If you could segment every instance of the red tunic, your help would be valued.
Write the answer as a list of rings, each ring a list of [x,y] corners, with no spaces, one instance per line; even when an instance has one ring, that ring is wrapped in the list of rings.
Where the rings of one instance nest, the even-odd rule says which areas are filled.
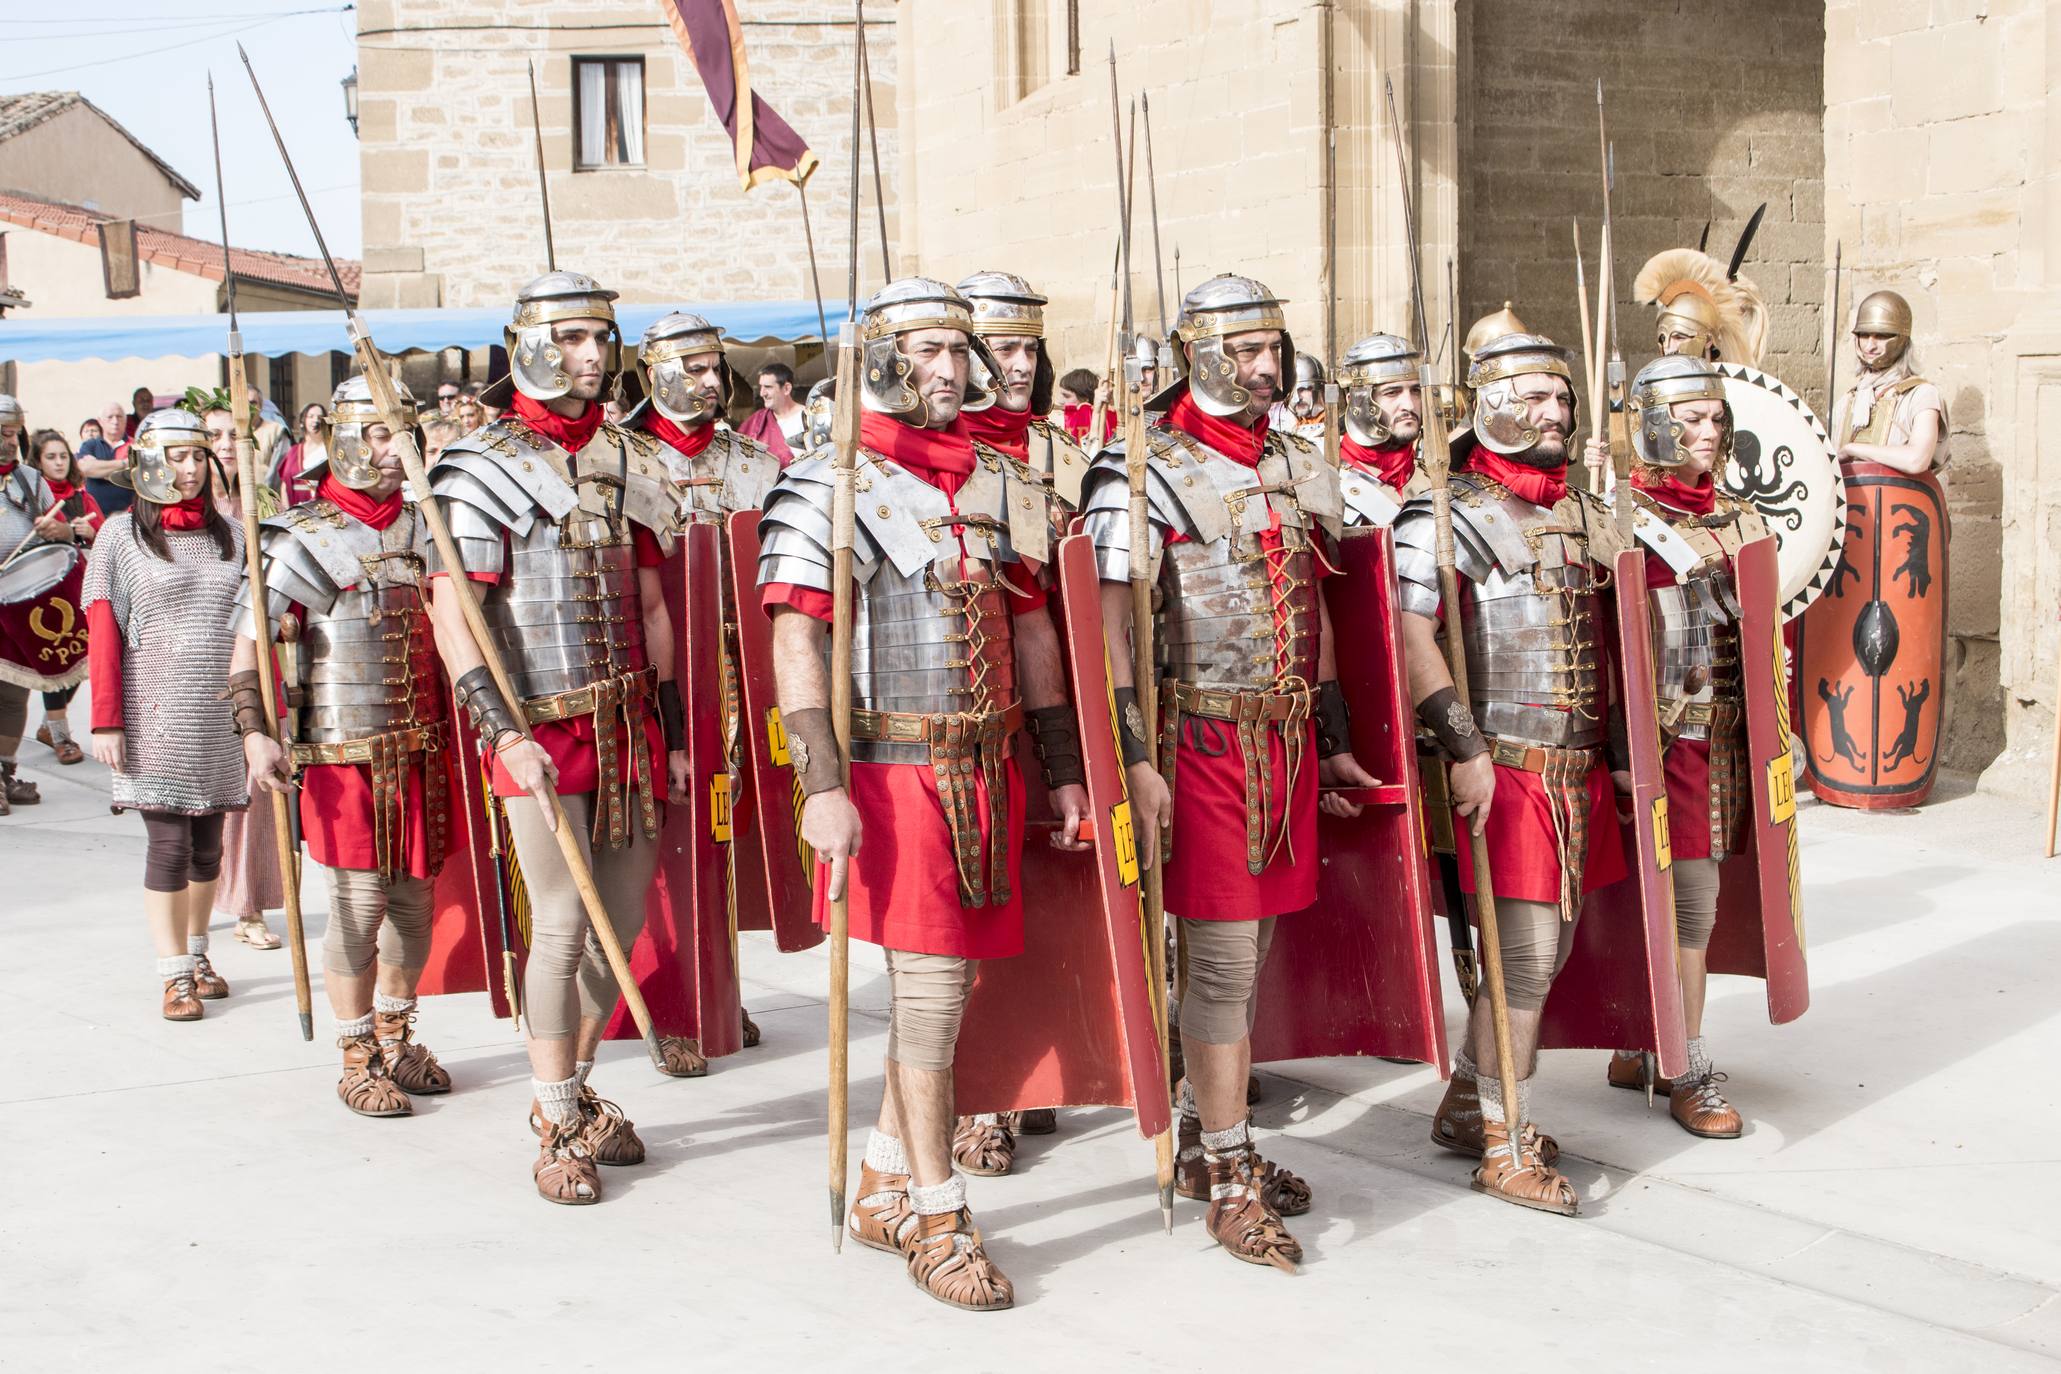
[[[888,949],[983,959],[1014,956],[1023,950],[1023,916],[1020,874],[1025,790],[1013,757],[1005,763],[1011,824],[1006,840],[1011,895],[1006,904],[968,907],[959,901],[957,864],[932,769],[926,764],[852,763],[849,794],[865,825],[860,849],[848,866],[849,929],[853,937]],[[861,420],[861,443],[870,451],[884,455],[953,498],[973,470],[971,438],[959,421],[945,431],[920,430],[887,416],[866,411]],[[773,582],[760,589],[767,610],[785,606],[826,622],[831,619],[831,594],[819,589]],[[1013,616],[1044,607],[1047,593],[1035,579],[1024,578],[1028,590],[1004,589]],[[813,913],[818,925],[829,928],[827,865],[818,864]],[[983,839],[991,832],[986,784],[976,773],[976,810]],[[967,556],[963,527],[955,527],[962,558]]]

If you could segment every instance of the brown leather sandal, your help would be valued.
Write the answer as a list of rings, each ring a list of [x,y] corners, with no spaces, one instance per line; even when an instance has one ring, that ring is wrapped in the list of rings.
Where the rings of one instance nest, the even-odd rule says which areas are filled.
[[[1727,1075],[1713,1072],[1696,1079],[1686,1075],[1671,1082],[1670,1115],[1685,1131],[1698,1137],[1716,1139],[1737,1139],[1743,1134],[1743,1117],[1723,1095],[1718,1085],[1727,1080]]]
[[[368,1035],[340,1039],[344,1071],[337,1085],[337,1096],[348,1109],[361,1116],[383,1118],[407,1116],[412,1113],[412,1105],[407,1095],[388,1073],[377,1042]]]
[[[60,765],[70,765],[82,762],[84,753],[80,745],[73,739],[68,737],[61,740],[54,737],[47,723],[38,727],[35,737],[38,742],[53,750]]]
[[[15,806],[40,804],[41,800],[38,784],[18,777],[14,764],[0,765],[0,791],[8,802]]]
[[[742,1023],[741,1031],[743,1048],[757,1048],[761,1042],[761,1032],[759,1027],[750,1016],[748,1010],[741,1009]]]
[[[413,1095],[438,1095],[451,1092],[452,1082],[450,1076],[430,1050],[413,1040],[412,1027],[415,1017],[414,1012],[380,1013],[374,1016],[374,1034],[388,1073],[403,1090]]]
[[[1013,1307],[1013,1285],[986,1254],[981,1234],[973,1224],[969,1210],[963,1206],[954,1212],[915,1216],[903,1245],[910,1280],[939,1302],[968,1311],[999,1311]]]
[[[1511,1156],[1507,1124],[1487,1121],[1484,1125],[1485,1151],[1470,1183],[1474,1190],[1526,1208],[1572,1217],[1578,1213],[1579,1197],[1570,1180],[1542,1160],[1528,1128],[1514,1162]]]
[[[664,1073],[672,1077],[695,1078],[706,1076],[708,1072],[708,1061],[702,1054],[698,1039],[675,1036],[659,1036],[658,1042]]]
[[[1199,1117],[1177,1112],[1177,1150],[1175,1170],[1175,1191],[1178,1196],[1193,1201],[1211,1201],[1211,1187],[1209,1171],[1202,1142]],[[1249,1146],[1254,1159],[1254,1173],[1263,1201],[1280,1216],[1301,1216],[1310,1210],[1313,1198],[1312,1190],[1306,1182],[1286,1169],[1259,1156],[1257,1150]]]
[[[196,994],[195,979],[187,973],[164,980],[162,1011],[163,1019],[176,1022],[197,1021],[204,1016],[204,1006]]]
[[[1256,1155],[1249,1149],[1232,1152],[1206,1164],[1211,1194],[1206,1226],[1213,1238],[1235,1258],[1250,1264],[1271,1266],[1293,1274],[1304,1256],[1300,1245],[1284,1226],[1278,1213],[1266,1203],[1255,1174]]]
[[[195,956],[194,982],[196,995],[202,1000],[223,1000],[230,995],[230,986],[214,969],[207,955],[203,953]]]
[[[1643,1055],[1627,1059],[1614,1051],[1607,1066],[1606,1081],[1610,1087],[1634,1091],[1642,1091],[1646,1088],[1645,1059]],[[1671,1089],[1671,1081],[1655,1072],[1652,1088],[1657,1095],[1667,1096]]]
[[[1433,1118],[1431,1136],[1433,1143],[1453,1152],[1479,1159],[1483,1154],[1482,1116],[1476,1079],[1456,1073],[1450,1078],[1446,1092]],[[1536,1149],[1545,1165],[1556,1164],[1560,1152],[1556,1139],[1537,1130],[1529,1120],[1524,1127],[1527,1147]]]
[[[952,1141],[952,1157],[963,1171],[974,1176],[995,1177],[1007,1175],[1013,1166],[1015,1143],[1013,1132],[994,1114],[958,1117]]]
[[[561,1125],[542,1116],[537,1104],[532,1102],[532,1122],[542,1122],[539,1156],[532,1169],[537,1193],[547,1201],[563,1205],[589,1205],[601,1199],[600,1177],[591,1153],[582,1137],[578,1120]]]
[[[882,1173],[862,1162],[858,1189],[847,1218],[847,1233],[859,1243],[873,1249],[893,1253],[902,1253],[902,1241],[914,1220],[908,1195],[909,1178],[907,1174]]]
[[[646,1161],[645,1147],[634,1127],[616,1103],[599,1097],[591,1088],[583,1086],[580,1091],[580,1136],[597,1164],[614,1167],[640,1165]]]
[[[1005,1114],[1005,1120],[1017,1135],[1045,1135],[1057,1133],[1056,1108],[1040,1108]],[[1008,1122],[1012,1116],[1014,1121]]]

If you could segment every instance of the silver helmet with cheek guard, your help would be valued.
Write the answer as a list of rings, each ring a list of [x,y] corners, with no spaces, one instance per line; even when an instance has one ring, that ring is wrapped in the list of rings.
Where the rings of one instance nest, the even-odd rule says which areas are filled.
[[[611,376],[621,370],[621,347],[613,304],[618,294],[600,286],[592,277],[559,269],[534,279],[518,293],[513,321],[504,331],[512,381],[519,391],[537,401],[549,401],[569,394],[574,382],[565,369],[563,352],[553,338],[553,325],[566,320],[599,319],[609,324],[609,357],[604,369]]]
[[[639,345],[638,363],[650,403],[670,421],[691,428],[716,417],[728,403],[730,386],[720,330],[705,318],[686,312],[673,312],[654,322],[645,332]],[[712,399],[686,368],[691,358],[715,354],[718,372],[718,395]]]
[[[1354,342],[1341,357],[1336,379],[1343,393],[1345,428],[1354,440],[1369,447],[1379,447],[1392,441],[1392,431],[1374,396],[1381,387],[1399,381],[1417,381],[1421,356],[1403,337],[1377,332]]]
[[[1567,351],[1540,334],[1510,333],[1483,345],[1474,356],[1467,385],[1474,394],[1472,429],[1480,445],[1506,457],[1526,454],[1539,443],[1543,432],[1531,423],[1528,405],[1517,395],[1516,380],[1523,375],[1544,374],[1565,380],[1570,392],[1570,442],[1579,421],[1571,402],[1573,377]]]
[[[370,490],[383,479],[365,432],[371,427],[388,425],[388,417],[379,409],[363,374],[350,376],[334,390],[326,423],[327,435],[321,457],[303,468],[302,479],[312,483],[326,471],[334,476],[340,484],[353,490]],[[418,420],[417,403],[404,384],[397,380],[392,385],[402,412],[400,422],[403,427],[412,431]]]
[[[1172,403],[1184,385],[1206,414],[1231,417],[1254,404],[1251,392],[1237,382],[1237,367],[1222,345],[1227,336],[1261,330],[1279,330],[1282,360],[1295,357],[1293,341],[1286,329],[1282,298],[1254,279],[1224,273],[1201,283],[1186,294],[1174,332],[1174,355],[1180,377],[1161,377],[1162,389],[1146,402],[1148,409],[1163,409]],[[1277,377],[1277,390],[1288,386],[1288,378]]]
[[[140,499],[156,505],[174,505],[184,499],[177,491],[170,464],[171,454],[177,449],[198,448],[213,455],[213,437],[201,418],[184,409],[172,408],[155,411],[145,417],[128,446],[128,467],[112,477],[117,484],[130,487]]]
[[[955,289],[933,279],[910,276],[888,284],[866,303],[859,322],[861,349],[861,403],[867,409],[924,424],[929,407],[911,383],[915,365],[900,346],[902,335],[928,329],[957,330],[966,336],[973,354],[960,410],[976,412],[993,404],[994,394],[983,382],[983,368],[988,379],[1001,371],[974,327],[970,302]]]
[[[956,289],[970,303],[974,332],[992,349],[991,339],[1027,338],[1036,340],[1036,356],[1028,407],[1033,415],[1044,415],[1051,410],[1056,377],[1047,344],[1043,308],[1049,300],[1018,275],[999,271],[980,271],[960,281]],[[1001,392],[999,370],[990,381],[991,389]]]
[[[1682,441],[1687,428],[1672,413],[1674,403],[1710,399],[1724,403],[1724,437],[1718,463],[1731,454],[1732,417],[1721,374],[1701,356],[1678,354],[1655,359],[1640,370],[1630,388],[1634,450],[1639,461],[1649,467],[1667,470],[1678,467],[1692,456]]]

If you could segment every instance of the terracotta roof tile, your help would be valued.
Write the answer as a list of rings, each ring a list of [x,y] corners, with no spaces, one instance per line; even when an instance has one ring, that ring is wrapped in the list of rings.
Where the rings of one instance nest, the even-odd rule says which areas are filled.
[[[99,247],[99,226],[115,218],[83,207],[11,193],[0,193],[0,221]],[[259,250],[231,248],[230,261],[239,279],[301,289],[332,297],[333,290],[326,268],[320,259]],[[224,278],[219,244],[138,223],[136,232],[139,257],[149,262],[217,282]],[[359,290],[360,262],[350,259],[337,259],[337,267],[347,292],[355,299]],[[5,103],[0,101],[0,122],[6,118]]]

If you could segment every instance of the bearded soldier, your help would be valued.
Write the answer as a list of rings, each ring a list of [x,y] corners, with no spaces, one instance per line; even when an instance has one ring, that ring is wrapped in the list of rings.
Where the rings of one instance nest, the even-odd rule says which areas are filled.
[[[850,783],[842,783],[825,662],[832,603],[832,457],[820,451],[788,467],[768,499],[761,527],[760,587],[770,613],[780,709],[804,802],[801,833],[822,862],[816,892],[821,920],[849,877],[850,933],[886,949],[891,995],[886,1091],[846,1226],[863,1245],[903,1255],[911,1279],[935,1299],[972,1311],[1010,1307],[1014,1289],[986,1253],[952,1159],[954,1050],[977,962],[1020,954],[1024,944],[1021,880],[1025,793],[1012,756],[1016,733],[1028,725],[1067,838],[1085,813],[1078,725],[1065,696],[1057,632],[1026,547],[1042,548],[1050,526],[1046,488],[969,434],[961,410],[990,401],[975,377],[1005,375],[976,332],[967,298],[933,279],[890,282],[867,305],[860,321],[863,417],[857,439]],[[1061,848],[1086,849],[1079,840],[1054,838]]]
[[[337,1095],[352,1112],[371,1117],[408,1116],[411,1096],[448,1093],[451,1077],[413,1036],[417,987],[429,955],[433,884],[447,851],[451,791],[444,687],[425,603],[426,574],[436,563],[425,520],[402,492],[404,475],[394,435],[361,376],[341,383],[332,397],[328,448],[303,474],[316,487],[313,499],[263,521],[261,539],[269,616],[280,623],[279,640],[295,645],[305,707],[289,756],[265,727],[248,577],[239,596],[229,686],[253,790],[285,790],[299,771],[301,825],[310,857],[328,872],[332,901],[323,947],[324,980],[344,1061]],[[414,423],[413,398],[397,383],[408,426]]]
[[[1475,1188],[1521,1205],[1572,1215],[1579,1201],[1571,1184],[1551,1166],[1558,1146],[1527,1125],[1515,1153],[1509,1148],[1508,1106],[1530,1121],[1528,1097],[1546,996],[1571,947],[1585,892],[1622,879],[1626,871],[1604,755],[1606,695],[1599,571],[1613,566],[1616,531],[1602,502],[1566,483],[1574,400],[1566,352],[1542,336],[1514,332],[1480,345],[1467,378],[1475,397],[1467,469],[1452,476],[1452,523],[1463,607],[1442,606],[1431,496],[1413,498],[1394,525],[1411,699],[1453,763],[1450,781],[1456,812],[1487,838],[1520,1103],[1502,1101],[1488,997],[1474,1000],[1468,1037],[1433,1125],[1435,1144],[1480,1158]],[[1440,622],[1463,636],[1473,697],[1471,714],[1458,700],[1437,636]],[[1474,890],[1471,852],[1460,847],[1463,883]]]
[[[1207,1228],[1238,1259],[1292,1269],[1303,1252],[1281,1220],[1310,1208],[1309,1185],[1261,1156],[1253,1144],[1247,1098],[1255,991],[1278,917],[1316,899],[1318,784],[1372,784],[1353,758],[1325,608],[1318,592],[1325,541],[1340,532],[1337,476],[1313,444],[1269,429],[1292,353],[1279,298],[1256,280],[1223,274],[1192,289],[1182,303],[1175,343],[1185,375],[1147,403],[1166,414],[1147,434],[1148,549],[1133,549],[1125,458],[1120,449],[1099,459],[1086,492],[1086,529],[1096,546],[1127,777],[1148,864],[1169,824],[1165,908],[1176,916],[1189,970],[1179,1025],[1186,1076],[1177,1091],[1180,1121],[1177,1190],[1210,1203]],[[1163,671],[1160,738],[1146,740],[1130,668],[1132,557],[1149,557],[1163,607],[1155,630]],[[1355,816],[1358,806],[1326,796],[1324,810]]]
[[[645,1151],[628,1119],[587,1084],[595,1053],[619,993],[555,841],[545,784],[554,782],[619,939],[627,949],[641,928],[658,849],[659,802],[680,793],[688,774],[670,625],[658,572],[680,516],[657,441],[604,421],[599,396],[620,360],[612,293],[578,272],[553,271],[520,292],[507,338],[514,395],[509,411],[446,448],[430,475],[470,578],[482,584],[482,611],[520,699],[504,701],[447,585],[435,589],[432,610],[445,667],[491,758],[491,787],[503,809],[530,898],[531,936],[523,999],[535,1098],[530,1121],[542,1145],[533,1173],[540,1196],[558,1203],[592,1204],[602,1195],[596,1164],[640,1164]],[[527,739],[515,724],[519,710],[536,729]]]
[[[1721,862],[1741,850],[1752,804],[1742,696],[1739,587],[1732,560],[1742,546],[1769,534],[1756,508],[1721,491],[1715,472],[1731,454],[1732,424],[1721,374],[1693,351],[1650,362],[1635,378],[1630,389],[1635,457],[1631,472],[1636,535],[1643,547],[1655,635],[1657,703],[1664,740],[1677,958],[1690,1072],[1660,1085],[1676,1122],[1692,1135],[1730,1139],[1742,1134],[1741,1115],[1724,1099],[1702,1036],[1709,947],[1716,922]],[[1620,1050],[1608,1065],[1610,1085],[1637,1090],[1645,1085],[1640,1054]],[[1600,466],[1610,459],[1606,440],[1591,438],[1585,456]]]
[[[1354,343],[1342,357],[1337,378],[1343,392],[1345,432],[1340,442],[1340,484],[1346,526],[1390,526],[1405,502],[1424,491],[1427,483],[1419,470],[1417,448],[1421,435],[1423,398],[1417,367],[1420,355],[1401,337],[1377,332]]]

